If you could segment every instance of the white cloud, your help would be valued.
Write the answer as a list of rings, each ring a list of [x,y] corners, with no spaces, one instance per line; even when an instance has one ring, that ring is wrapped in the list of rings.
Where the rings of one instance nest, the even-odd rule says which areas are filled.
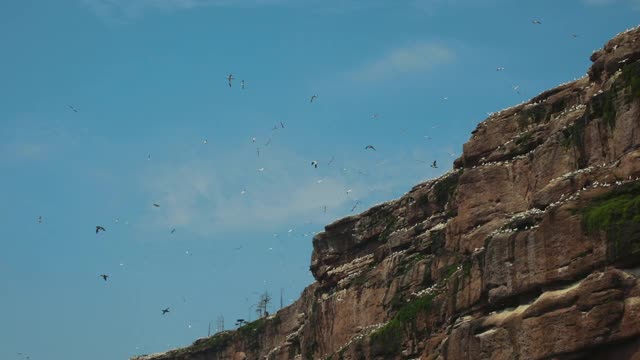
[[[164,11],[185,10],[208,6],[255,6],[270,5],[284,2],[287,0],[81,0],[91,9],[101,17],[113,19],[129,19],[141,17],[145,12],[153,10],[160,11]]]
[[[299,159],[291,154],[279,154],[277,158],[261,160],[259,167],[265,167],[264,172],[256,171],[239,153],[233,154],[227,152],[223,158],[209,160],[199,159],[180,165],[167,164],[151,168],[142,174],[142,188],[148,194],[150,202],[158,202],[162,206],[143,222],[153,227],[183,227],[201,235],[209,235],[217,232],[243,230],[255,231],[274,230],[292,226],[323,215],[323,206],[327,206],[327,213],[333,216],[343,212],[345,207],[350,207],[356,196],[366,196],[367,192],[362,184],[350,183],[339,175],[319,177],[312,171],[291,171],[291,164],[307,164],[307,160]],[[345,191],[348,186],[354,190],[350,198]],[[300,170],[308,170],[301,166]]]
[[[609,5],[614,3],[618,0],[583,0],[583,1],[585,4],[594,6]]]
[[[451,49],[437,44],[424,42],[420,42],[409,46],[394,49],[383,55],[379,58],[368,63],[350,73],[351,78],[358,81],[377,81],[386,80],[408,74],[424,73],[432,70],[436,67],[450,62],[455,59],[455,54]]]

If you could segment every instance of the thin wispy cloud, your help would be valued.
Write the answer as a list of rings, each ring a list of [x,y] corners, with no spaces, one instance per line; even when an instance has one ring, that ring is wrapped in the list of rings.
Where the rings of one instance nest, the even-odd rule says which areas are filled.
[[[437,67],[452,62],[455,58],[454,50],[438,44],[426,42],[419,42],[408,46],[393,49],[378,58],[373,60],[350,72],[350,76],[353,80],[371,82],[388,80],[410,74],[421,74],[429,72],[433,70]]]
[[[324,214],[323,208],[326,207],[328,214],[336,213],[337,209],[347,207],[353,202],[353,196],[366,196],[366,189],[361,185],[349,183],[338,174],[333,176],[319,176],[312,172],[294,171],[286,164],[297,163],[306,165],[306,160],[298,159],[293,155],[280,155],[280,159],[266,160],[260,165],[263,171],[250,168],[242,170],[234,169],[233,160],[243,159],[242,155],[226,153],[224,159],[211,160],[199,159],[181,165],[167,164],[150,169],[143,174],[141,180],[143,189],[153,201],[161,204],[161,208],[145,221],[153,226],[170,227],[183,227],[201,235],[205,235],[223,231],[235,231],[240,230],[269,231],[284,227],[289,227]],[[345,191],[348,186],[354,188],[354,195],[348,196]],[[238,162],[246,163],[246,159]],[[307,170],[301,166],[299,170]]]
[[[278,4],[286,2],[288,0],[82,0],[88,7],[98,15],[104,18],[115,19],[131,19],[138,18],[147,12],[152,11],[161,11],[165,12],[194,9],[199,7],[222,6],[238,6],[242,7],[249,6],[261,6]]]
[[[634,10],[640,10],[640,0],[582,0],[585,5],[590,6],[608,6],[616,4],[625,5],[629,6]]]

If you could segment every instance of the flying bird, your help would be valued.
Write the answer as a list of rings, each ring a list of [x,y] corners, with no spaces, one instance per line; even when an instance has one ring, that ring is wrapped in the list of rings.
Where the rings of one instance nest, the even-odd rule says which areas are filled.
[[[359,204],[361,202],[358,200],[357,199],[354,205],[351,210],[351,212],[353,212]]]
[[[506,68],[502,67],[498,67],[497,66],[496,71],[502,71]]]
[[[262,172],[266,169],[263,167],[258,169],[257,170],[257,171]]]
[[[375,147],[371,145],[367,145],[365,148],[365,150],[368,149],[372,149],[372,150],[376,151]]]
[[[42,216],[39,216],[37,220],[37,221],[39,224],[42,223]]]
[[[245,84],[244,80],[241,80],[241,89],[245,90],[243,89],[245,89]]]
[[[259,147],[256,147],[257,156],[259,157],[260,155],[260,151]]]
[[[78,110],[72,106],[70,105],[68,105],[69,108],[76,113],[78,112]]]
[[[175,233],[176,229],[174,227],[170,232],[171,234]]]
[[[162,310],[162,315],[166,315],[165,314],[170,312],[169,310],[169,306],[168,308]]]
[[[312,163],[310,164],[316,168],[318,167],[318,162],[314,160],[315,161],[310,162]]]
[[[109,276],[110,275],[103,274],[99,276],[102,277],[104,280],[106,282]]]
[[[227,78],[228,82],[228,86],[231,87],[232,85],[232,81],[234,78],[232,74],[229,74]]]
[[[335,160],[335,156],[332,156],[330,160],[327,164],[328,166],[332,164],[334,161]]]
[[[98,225],[97,227],[96,225],[96,234],[100,233],[99,232],[99,231],[103,231],[103,232],[107,230],[103,227]]]
[[[347,189],[346,192],[347,196],[348,195],[352,192],[352,189]]]
[[[207,139],[203,139],[203,144],[207,144],[208,142],[208,140]]]
[[[148,154],[148,160],[151,160],[151,156],[152,155]]]
[[[151,204],[155,207],[160,207],[160,205],[156,203]]]
[[[379,114],[377,113],[374,114],[370,117],[375,120],[376,119],[378,118]]]
[[[432,168],[437,168],[437,164],[435,160],[434,160],[432,164],[429,166]]]
[[[282,121],[280,123],[281,128],[285,128],[285,127]]]
[[[327,209],[327,208],[326,204],[324,207],[323,205],[323,213],[326,213]]]
[[[513,86],[513,90],[516,91],[517,94],[520,94],[519,87],[519,85],[515,85],[517,86]]]
[[[311,104],[318,96],[316,95],[312,95],[310,100]]]
[[[256,142],[256,138],[254,137],[252,137],[252,142],[255,143]]]
[[[543,23],[539,20],[532,20],[532,23],[538,25],[542,24]]]
[[[576,38],[580,35],[576,34],[572,34],[572,36],[571,34],[572,38]]]
[[[268,138],[267,142],[263,145],[265,146],[269,146],[271,142],[271,138]]]

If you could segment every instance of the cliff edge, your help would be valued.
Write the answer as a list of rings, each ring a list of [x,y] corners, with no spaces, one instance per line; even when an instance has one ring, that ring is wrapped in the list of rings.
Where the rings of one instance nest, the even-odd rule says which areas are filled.
[[[231,331],[198,340],[190,346],[161,354],[138,356],[134,360],[357,359],[640,359],[640,112],[640,28],[619,34],[591,56],[593,64],[584,78],[551,89],[522,104],[493,114],[477,126],[451,172],[418,185],[400,198],[330,224],[314,238],[311,269],[316,281],[304,290],[299,300],[275,314]]]

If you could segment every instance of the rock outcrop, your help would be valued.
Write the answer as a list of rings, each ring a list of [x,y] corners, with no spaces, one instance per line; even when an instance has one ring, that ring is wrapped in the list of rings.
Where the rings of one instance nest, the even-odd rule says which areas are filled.
[[[545,92],[527,102],[493,114],[477,126],[451,172],[416,186],[402,197],[330,224],[314,238],[311,270],[316,280],[295,303],[270,316],[233,330],[195,341],[194,345],[162,354],[139,356],[136,360],[304,359],[640,359],[640,101],[640,29],[636,28],[616,36],[590,58],[594,62],[587,76]]]

